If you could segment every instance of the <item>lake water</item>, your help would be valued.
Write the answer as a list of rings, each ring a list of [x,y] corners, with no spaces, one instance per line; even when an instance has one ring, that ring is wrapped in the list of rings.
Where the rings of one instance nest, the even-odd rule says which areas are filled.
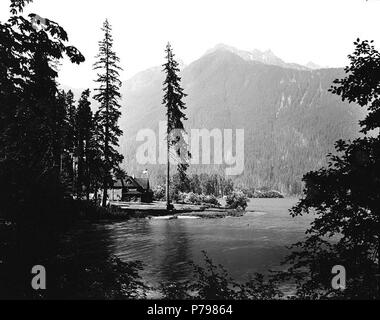
[[[193,261],[198,264],[203,264],[202,250],[206,251],[209,257],[216,263],[222,264],[230,273],[235,280],[244,281],[254,272],[264,272],[271,268],[277,267],[288,252],[285,247],[304,238],[306,230],[312,220],[311,216],[291,218],[288,211],[299,200],[294,198],[285,199],[254,199],[249,203],[248,212],[242,217],[229,217],[221,219],[187,219],[165,220],[134,219],[123,222],[81,224],[69,236],[74,239],[76,249],[80,253],[94,258],[99,257],[104,253],[116,255],[125,261],[138,260],[144,262],[145,268],[142,274],[145,280],[152,284],[156,284],[162,281],[172,281],[188,279],[191,267],[188,261]]]

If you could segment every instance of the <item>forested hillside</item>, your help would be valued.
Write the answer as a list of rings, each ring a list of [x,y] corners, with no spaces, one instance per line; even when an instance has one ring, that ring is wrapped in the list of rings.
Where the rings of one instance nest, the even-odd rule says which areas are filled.
[[[241,183],[245,187],[264,187],[275,188],[287,193],[296,193],[300,191],[302,175],[308,171],[322,166],[325,162],[325,155],[333,150],[334,141],[341,138],[350,138],[356,136],[358,131],[357,121],[364,116],[356,106],[341,102],[339,98],[328,92],[333,80],[342,76],[343,70],[337,69],[301,70],[289,67],[286,68],[245,59],[226,48],[217,48],[186,67],[182,71],[183,85],[188,96],[186,100],[188,112],[187,128],[222,128],[245,128],[245,169],[243,174],[233,178],[237,184]],[[159,66],[140,73],[123,84],[123,97],[128,103],[123,107],[121,127],[125,132],[121,143],[122,153],[126,156],[125,165],[128,171],[138,175],[146,166],[137,165],[135,158],[136,133],[139,129],[146,128],[158,129],[158,121],[164,119],[164,110],[161,105],[162,95],[161,89],[163,76]],[[192,165],[189,172],[225,172],[218,166]],[[148,166],[154,183],[158,175],[164,174],[164,166]]]

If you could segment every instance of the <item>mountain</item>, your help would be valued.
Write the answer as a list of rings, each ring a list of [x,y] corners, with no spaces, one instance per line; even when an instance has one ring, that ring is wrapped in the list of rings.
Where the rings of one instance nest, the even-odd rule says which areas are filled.
[[[323,68],[319,65],[318,65],[311,61],[309,61],[306,65],[306,67],[313,70],[321,69]]]
[[[293,63],[288,63],[284,62],[281,58],[277,57],[271,50],[261,51],[256,49],[249,51],[241,50],[231,46],[224,44],[217,44],[215,47],[207,51],[206,54],[210,54],[216,51],[226,51],[231,52],[237,55],[243,59],[247,61],[253,61],[260,62],[264,64],[272,65],[300,70],[320,69],[321,67],[314,63],[310,62],[305,66],[299,64]]]
[[[333,80],[345,76],[342,69],[323,69],[315,70],[282,63],[270,53],[266,53],[267,58],[259,54],[252,53],[256,58],[249,59],[240,51],[219,46],[211,50],[182,70],[182,84],[188,96],[186,100],[188,120],[186,124],[186,129],[196,128],[245,129],[245,164],[243,174],[234,177],[235,183],[244,186],[275,188],[289,194],[299,192],[301,188],[301,176],[308,171],[316,169],[326,164],[326,154],[333,151],[334,142],[339,139],[347,139],[357,136],[358,128],[358,120],[364,116],[363,112],[357,105],[344,103],[339,98],[328,92]],[[123,106],[120,127],[125,131],[121,143],[121,149],[126,158],[125,165],[128,171],[137,175],[147,167],[150,172],[153,183],[165,172],[164,166],[158,165],[141,166],[136,161],[136,148],[143,142],[136,142],[136,134],[140,129],[151,128],[157,132],[159,120],[165,120],[165,110],[162,104],[162,84],[164,77],[159,66],[139,73],[123,84]],[[191,172],[223,172],[223,166],[199,165],[191,165]],[[262,63],[258,57],[267,61]]]

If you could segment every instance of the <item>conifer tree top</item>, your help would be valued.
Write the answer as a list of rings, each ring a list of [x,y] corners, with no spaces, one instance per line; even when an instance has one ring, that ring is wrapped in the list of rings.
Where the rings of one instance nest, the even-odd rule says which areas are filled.
[[[163,103],[166,107],[167,111],[169,131],[176,129],[184,129],[182,121],[187,119],[185,114],[183,111],[187,109],[183,100],[187,95],[184,91],[180,84],[181,78],[178,74],[180,71],[178,62],[174,58],[174,54],[171,47],[170,43],[168,43],[165,50],[166,56],[166,62],[167,63],[163,64],[164,69],[163,70],[166,74],[166,78],[163,84],[165,95],[164,93]]]

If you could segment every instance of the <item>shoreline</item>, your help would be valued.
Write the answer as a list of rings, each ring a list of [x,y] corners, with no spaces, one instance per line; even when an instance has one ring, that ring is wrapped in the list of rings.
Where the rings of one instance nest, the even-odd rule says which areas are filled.
[[[158,219],[160,218],[175,219],[183,217],[211,219],[222,218],[229,216],[235,217],[244,216],[245,211],[223,207],[207,205],[180,204],[176,203],[174,205],[174,210],[170,211],[166,210],[164,202],[155,202],[150,204],[146,204],[126,202],[113,202],[109,204],[112,211],[116,212],[111,214],[110,218],[122,219],[125,218],[137,218]]]

